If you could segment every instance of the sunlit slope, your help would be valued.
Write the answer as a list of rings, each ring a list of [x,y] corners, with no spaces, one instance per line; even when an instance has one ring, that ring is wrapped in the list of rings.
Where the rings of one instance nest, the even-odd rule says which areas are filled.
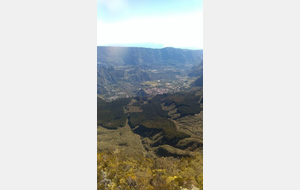
[[[117,145],[124,148],[132,146],[134,144],[139,146],[142,145],[147,152],[147,155],[151,157],[162,156],[169,156],[178,157],[191,156],[195,152],[202,151],[203,142],[202,139],[202,125],[203,121],[202,112],[202,105],[203,101],[202,92],[202,88],[201,90],[171,94],[158,95],[153,98],[141,97],[121,99],[111,102],[106,102],[98,97],[98,145],[108,144],[107,143]],[[138,148],[140,153],[144,151],[140,148]],[[117,142],[122,138],[122,142]],[[133,134],[138,135],[137,138]]]

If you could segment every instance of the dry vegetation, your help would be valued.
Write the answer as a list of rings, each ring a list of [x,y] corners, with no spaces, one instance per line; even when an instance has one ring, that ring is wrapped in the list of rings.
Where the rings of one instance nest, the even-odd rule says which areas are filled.
[[[194,92],[171,94],[158,95],[151,99],[144,97],[139,97],[132,99],[121,99],[111,102],[105,102],[102,98],[98,98],[97,160],[97,184],[98,190],[177,190],[198,190],[203,189],[203,111],[203,99],[202,92]]]
[[[98,190],[106,189],[113,190],[179,190],[184,188],[186,189],[203,190],[203,155],[199,153],[192,157],[178,159],[170,157],[162,157],[154,159],[148,158],[142,155],[128,152],[117,149],[113,151],[103,151],[97,155],[97,177]]]
[[[129,152],[133,152],[144,155],[147,153],[142,143],[139,135],[133,133],[128,125],[125,125],[125,126],[116,130],[112,130],[101,127],[98,127],[97,133],[97,151],[100,152],[111,150],[113,150],[117,147],[121,150],[123,150]]]

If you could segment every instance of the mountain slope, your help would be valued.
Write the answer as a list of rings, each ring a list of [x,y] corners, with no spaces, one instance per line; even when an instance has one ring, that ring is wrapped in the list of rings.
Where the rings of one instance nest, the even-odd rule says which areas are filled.
[[[193,77],[198,77],[202,75],[203,75],[203,59],[202,62],[192,67],[191,71],[188,75],[188,76]]]
[[[203,141],[202,140],[202,109],[203,98],[202,93],[202,88],[201,90],[171,94],[156,95],[154,98],[150,99],[146,97],[140,97],[124,99],[120,99],[110,102],[106,102],[99,98],[98,99],[97,113],[98,133],[98,141],[104,144],[107,142],[106,137],[101,135],[103,131],[107,129],[112,130],[119,130],[125,126],[131,126],[126,129],[127,131],[128,137],[132,133],[139,135],[142,141],[136,141],[136,145],[140,147],[143,146],[149,155],[181,157],[190,156],[190,154],[185,151],[188,150],[194,152],[202,152]],[[131,142],[126,142],[125,138],[121,142],[123,143],[118,142],[119,146],[124,146],[126,149]],[[111,136],[110,141],[115,141]],[[120,138],[113,137],[118,140]],[[97,149],[102,149],[105,147],[99,148]],[[141,151],[143,149],[137,148]],[[130,133],[130,127],[132,132]],[[132,140],[130,137],[128,140]],[[113,144],[115,142],[109,142]]]
[[[194,81],[191,85],[191,86],[196,87],[203,87],[203,75],[202,75]]]
[[[143,64],[150,65],[158,65],[156,64],[162,65],[169,64],[173,65],[182,64],[193,64],[197,63],[203,59],[203,50],[189,50],[173,48],[169,48],[155,49],[135,47],[115,47],[97,46],[97,62],[106,64],[111,65],[145,65]]]

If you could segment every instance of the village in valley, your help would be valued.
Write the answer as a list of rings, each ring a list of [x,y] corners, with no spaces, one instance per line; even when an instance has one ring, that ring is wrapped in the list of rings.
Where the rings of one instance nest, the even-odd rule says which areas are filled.
[[[153,81],[146,81],[142,83],[140,87],[133,90],[116,88],[111,89],[107,95],[102,96],[102,98],[107,100],[108,101],[112,101],[121,98],[126,98],[138,96],[147,96],[152,97],[158,94],[173,93],[183,91],[190,88],[191,84],[191,83],[195,81],[195,77],[181,76],[176,76],[174,80],[166,79],[157,80]]]

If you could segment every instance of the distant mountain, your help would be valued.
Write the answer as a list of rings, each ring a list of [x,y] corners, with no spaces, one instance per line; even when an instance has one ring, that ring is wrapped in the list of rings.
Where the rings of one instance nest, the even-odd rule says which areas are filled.
[[[139,68],[134,68],[133,70],[125,71],[120,69],[116,69],[113,67],[98,66],[97,69],[97,84],[100,85],[108,85],[115,84],[121,81],[126,82],[133,84],[138,82],[138,83],[155,79],[158,77],[152,76],[155,74],[150,74],[147,72]]]
[[[112,83],[114,83],[118,81],[124,77],[124,71],[120,70],[116,70],[112,67],[97,67],[97,84],[102,85],[106,85]]]
[[[169,48],[156,49],[136,47],[117,47],[97,46],[97,62],[105,64],[118,66],[125,65],[167,65],[190,64],[194,64],[198,63],[203,60],[203,50],[191,50],[174,48],[168,47]]]

